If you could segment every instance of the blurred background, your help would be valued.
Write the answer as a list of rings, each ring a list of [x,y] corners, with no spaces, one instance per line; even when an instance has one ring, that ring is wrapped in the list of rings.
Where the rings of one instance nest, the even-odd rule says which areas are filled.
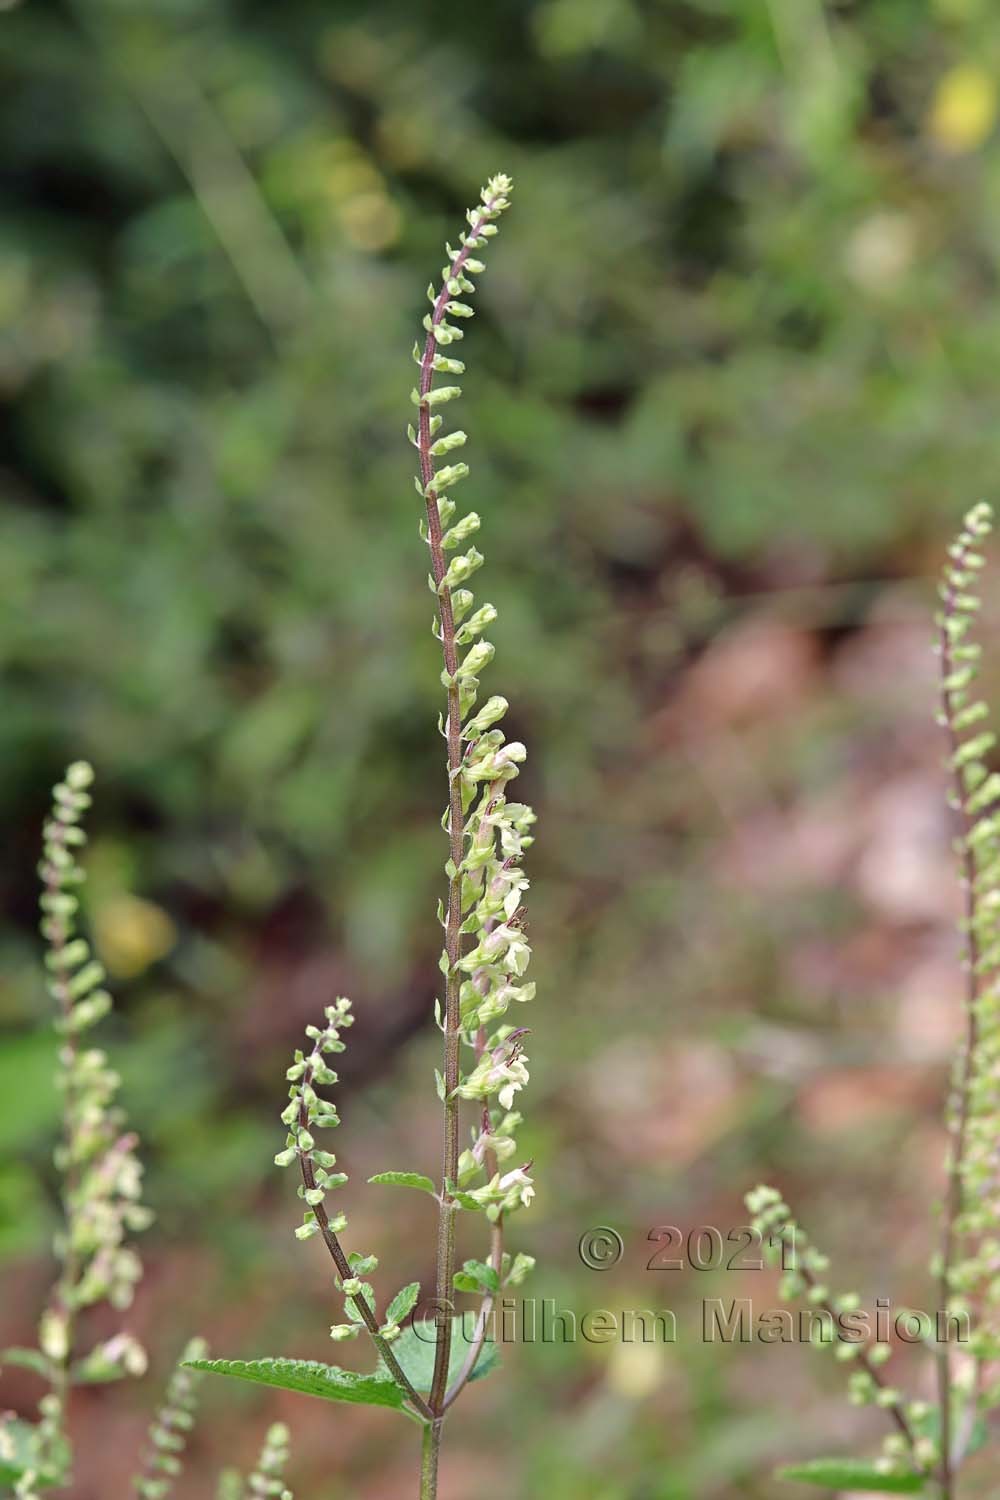
[[[702,1346],[703,1297],[777,1299],[768,1273],[647,1270],[653,1228],[743,1224],[742,1191],[764,1176],[781,1184],[837,1264],[834,1286],[928,1307],[927,1250],[943,1146],[938,1116],[959,1003],[952,868],[934,709],[933,574],[965,507],[997,488],[1000,390],[1000,14],[989,0],[499,0],[485,7],[378,0],[2,0],[0,378],[5,404],[0,562],[2,885],[0,1108],[0,1344],[28,1341],[51,1274],[53,1097],[32,878],[50,785],[71,757],[98,767],[87,904],[119,1006],[106,1031],[149,1162],[145,1281],[130,1321],[153,1351],[146,1381],[79,1396],[77,1500],[122,1494],[169,1364],[196,1329],[222,1354],[331,1358],[332,1287],[322,1248],[296,1245],[293,1184],[272,1168],[288,1053],[334,993],[351,994],[358,1013],[339,1091],[355,1244],[385,1252],[383,1286],[432,1277],[433,1205],[359,1184],[382,1168],[436,1169],[436,896],[442,884],[440,690],[405,428],[424,288],[486,175],[505,169],[517,183],[464,346],[470,501],[484,516],[480,595],[500,608],[488,686],[513,702],[510,726],[531,750],[519,790],[540,812],[529,908],[538,982],[524,1142],[540,1191],[513,1238],[540,1259],[526,1292],[568,1308],[674,1308],[678,1344],[508,1347],[505,1374],[473,1387],[449,1435],[443,1492],[573,1500],[714,1500],[774,1496],[773,1464],[875,1439],[880,1420],[841,1401],[842,1369],[809,1348]],[[416,1435],[383,1415],[209,1382],[182,1495],[207,1498],[223,1460],[246,1462],[268,1417],[292,1424],[295,1493],[320,1500],[385,1500],[411,1490]],[[624,1236],[622,1262],[601,1274],[580,1264],[579,1236],[602,1223]],[[0,1401],[27,1412],[40,1394],[29,1373],[9,1371]]]

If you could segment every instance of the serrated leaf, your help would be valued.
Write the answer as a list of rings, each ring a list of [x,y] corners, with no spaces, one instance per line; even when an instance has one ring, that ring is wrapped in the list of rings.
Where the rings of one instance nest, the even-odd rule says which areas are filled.
[[[383,1369],[369,1374],[361,1374],[326,1365],[321,1362],[272,1357],[247,1361],[219,1359],[185,1361],[184,1367],[314,1396],[326,1400],[381,1406],[400,1409],[405,1399],[403,1391]]]
[[[497,1273],[492,1266],[478,1260],[468,1260],[464,1262],[462,1273],[456,1273],[455,1284],[459,1290],[473,1291],[480,1288],[493,1294],[500,1290],[500,1282]],[[471,1285],[458,1286],[460,1277],[465,1282],[471,1282]]]
[[[425,1175],[413,1172],[399,1171],[387,1171],[375,1175],[368,1179],[368,1183],[415,1188],[435,1196],[437,1192],[435,1185],[431,1179]]]
[[[447,1193],[451,1199],[464,1209],[475,1212],[483,1211],[483,1205],[469,1193],[458,1188],[449,1178],[445,1184]]]
[[[391,1301],[386,1313],[386,1322],[400,1324],[413,1309],[419,1297],[420,1289],[420,1282],[413,1282],[402,1288]]]
[[[415,1390],[422,1393],[430,1391],[433,1379],[436,1343],[436,1327],[433,1319],[422,1319],[411,1324],[392,1345],[392,1352]],[[454,1319],[449,1361],[448,1380],[449,1386],[459,1373],[471,1348],[475,1320],[457,1315]],[[488,1341],[484,1345],[470,1380],[482,1378],[499,1365],[499,1353],[495,1342]]]
[[[790,1480],[834,1490],[866,1491],[875,1493],[918,1494],[924,1492],[927,1481],[926,1476],[915,1474],[884,1474],[870,1463],[848,1459],[818,1459],[803,1464],[784,1467],[777,1472],[778,1479]]]

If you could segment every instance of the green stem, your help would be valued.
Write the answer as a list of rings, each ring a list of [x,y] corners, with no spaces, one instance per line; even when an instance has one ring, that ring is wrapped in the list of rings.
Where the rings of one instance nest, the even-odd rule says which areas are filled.
[[[425,1424],[423,1435],[419,1500],[436,1500],[437,1490],[438,1462],[440,1449],[441,1419]]]

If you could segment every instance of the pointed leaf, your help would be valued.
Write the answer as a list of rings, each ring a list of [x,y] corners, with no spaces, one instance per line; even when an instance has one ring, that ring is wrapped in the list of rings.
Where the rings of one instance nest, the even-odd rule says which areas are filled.
[[[399,1171],[387,1171],[375,1175],[368,1179],[369,1183],[415,1188],[436,1196],[436,1187],[432,1180],[425,1175],[413,1172]]]
[[[404,1392],[383,1370],[377,1370],[370,1374],[361,1374],[326,1365],[321,1362],[272,1357],[248,1361],[219,1359],[197,1360],[186,1362],[184,1367],[228,1376],[277,1388],[294,1391],[328,1400],[374,1405],[400,1409],[404,1400]]]
[[[459,1290],[472,1291],[480,1289],[492,1293],[497,1293],[500,1289],[500,1280],[493,1267],[483,1262],[475,1260],[466,1260],[462,1272],[455,1274],[455,1285]],[[461,1278],[462,1285],[458,1285]]]
[[[869,1462],[835,1458],[814,1460],[807,1463],[785,1467],[778,1471],[777,1478],[815,1485],[831,1490],[865,1491],[874,1493],[919,1494],[924,1492],[927,1479],[925,1475],[897,1473],[890,1474],[882,1473]]]
[[[415,1306],[419,1297],[420,1289],[420,1282],[413,1282],[402,1288],[391,1301],[386,1313],[386,1322],[398,1324],[404,1320]]]
[[[415,1389],[422,1393],[430,1391],[433,1379],[437,1333],[433,1319],[416,1320],[392,1345],[392,1352]],[[475,1320],[458,1315],[454,1318],[449,1361],[448,1384],[452,1382],[460,1371],[471,1348]],[[495,1342],[488,1341],[484,1344],[471,1379],[481,1379],[499,1365],[499,1354]]]

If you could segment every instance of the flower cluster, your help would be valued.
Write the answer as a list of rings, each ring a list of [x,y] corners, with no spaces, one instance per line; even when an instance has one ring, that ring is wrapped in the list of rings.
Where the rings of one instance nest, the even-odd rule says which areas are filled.
[[[965,1040],[958,1053],[949,1108],[952,1200],[945,1210],[950,1223],[942,1266],[952,1306],[967,1300],[989,1308],[1000,1294],[997,1272],[1000,1226],[1000,890],[1000,775],[987,768],[997,738],[985,725],[989,708],[973,694],[981,648],[969,638],[980,604],[976,579],[985,562],[979,547],[993,528],[990,508],[983,504],[970,511],[949,555],[940,590],[942,603],[938,618],[942,697],[939,721],[947,736],[952,787],[950,800],[959,830],[956,844],[965,895],[964,942],[969,985]],[[983,1323],[973,1336],[974,1353],[991,1358],[1000,1354],[1000,1334]],[[963,1257],[954,1257],[952,1239],[963,1244]]]
[[[65,1438],[66,1404],[70,1381],[103,1382],[144,1373],[146,1353],[132,1336],[121,1332],[106,1338],[82,1357],[76,1358],[76,1325],[79,1312],[105,1300],[119,1310],[129,1306],[142,1267],[126,1236],[146,1228],[152,1216],[140,1201],[142,1167],[136,1154],[137,1137],[125,1127],[123,1114],[115,1102],[120,1080],[101,1049],[83,1046],[83,1037],[110,1011],[112,1000],[104,986],[105,972],[77,930],[78,888],[85,878],[77,856],[87,840],[81,821],[91,802],[92,768],[76,761],[53,790],[53,807],[43,831],[43,856],[38,869],[43,887],[40,900],[48,990],[57,1007],[55,1027],[60,1038],[57,1083],[62,1096],[63,1136],[54,1156],[62,1181],[63,1222],[55,1242],[60,1274],[40,1321],[38,1351],[7,1351],[6,1359],[32,1364],[52,1387],[40,1403],[40,1418],[31,1440],[39,1462],[22,1473],[20,1494],[30,1496],[43,1475],[68,1477],[70,1454]]]
[[[345,1173],[331,1171],[337,1161],[334,1155],[316,1146],[314,1129],[337,1127],[341,1121],[333,1106],[316,1092],[317,1088],[337,1084],[339,1075],[327,1064],[326,1057],[346,1050],[339,1031],[353,1024],[350,1000],[339,998],[325,1009],[326,1026],[307,1026],[306,1035],[314,1043],[308,1056],[299,1050],[287,1072],[290,1101],[280,1116],[288,1131],[285,1149],[274,1158],[277,1165],[286,1166],[298,1161],[303,1173],[303,1182],[298,1191],[306,1206],[302,1224],[294,1231],[298,1239],[305,1240],[320,1232],[324,1224],[334,1233],[341,1233],[348,1220],[342,1212],[330,1219],[323,1205],[327,1192],[344,1184],[348,1179]]]
[[[825,1279],[831,1262],[809,1239],[777,1189],[761,1184],[746,1195],[745,1203],[752,1216],[752,1227],[760,1236],[767,1260],[782,1267],[780,1294],[787,1301],[800,1297],[827,1318],[830,1329],[859,1309],[861,1300],[856,1293],[834,1294]],[[886,1381],[880,1369],[892,1354],[888,1343],[835,1339],[829,1344],[838,1360],[855,1365],[848,1378],[848,1398],[853,1405],[873,1405],[890,1414],[895,1428],[883,1442],[883,1457],[876,1466],[883,1472],[928,1472],[939,1458],[936,1442],[921,1431],[928,1412],[923,1402],[908,1402],[901,1392]],[[817,1347],[828,1347],[824,1340],[817,1340]]]
[[[283,1423],[275,1423],[269,1429],[254,1471],[248,1481],[246,1490],[248,1497],[276,1497],[280,1500],[293,1500],[292,1493],[285,1485],[283,1477],[289,1456],[289,1430]]]
[[[113,1104],[120,1081],[101,1050],[81,1047],[81,1037],[109,1012],[112,998],[103,986],[104,970],[75,929],[79,903],[75,890],[85,878],[75,854],[87,841],[80,820],[91,800],[87,790],[94,777],[89,765],[79,761],[70,766],[63,781],[55,787],[52,815],[45,827],[40,875],[43,882],[41,929],[47,943],[46,963],[50,992],[58,1007],[56,1026],[62,1036],[59,1085],[64,1097],[65,1136],[55,1158],[64,1180],[65,1228],[57,1247],[64,1270],[56,1302],[43,1319],[43,1349],[53,1360],[66,1357],[69,1335],[68,1320],[76,1310],[106,1299],[120,1309],[129,1306],[141,1269],[137,1256],[124,1242],[128,1232],[146,1228],[152,1216],[139,1202],[142,1168],[136,1153],[137,1137],[124,1129],[122,1111]]]
[[[390,1303],[383,1324],[377,1323],[375,1290],[365,1278],[378,1267],[375,1255],[343,1251],[338,1238],[347,1227],[347,1216],[341,1211],[331,1217],[325,1206],[326,1193],[348,1182],[347,1174],[334,1171],[336,1156],[316,1146],[314,1130],[339,1126],[340,1120],[332,1105],[317,1093],[317,1088],[334,1085],[339,1079],[325,1057],[346,1050],[339,1031],[353,1024],[350,1000],[339,998],[325,1010],[325,1027],[308,1026],[305,1032],[314,1045],[308,1055],[298,1050],[288,1071],[290,1101],[280,1117],[288,1128],[285,1149],[274,1158],[277,1165],[286,1166],[298,1161],[303,1181],[297,1190],[306,1205],[302,1224],[294,1232],[302,1241],[322,1232],[337,1267],[336,1284],[344,1296],[348,1322],[331,1326],[330,1335],[336,1341],[356,1337],[364,1326],[375,1337],[384,1358],[386,1346],[399,1336],[402,1319],[413,1309],[419,1293],[419,1283],[404,1288]]]
[[[288,1135],[275,1164],[299,1164],[304,1215],[295,1235],[304,1240],[320,1235],[332,1261],[349,1320],[329,1329],[335,1342],[368,1331],[380,1355],[377,1370],[369,1382],[333,1367],[310,1368],[306,1390],[320,1378],[333,1398],[402,1406],[424,1426],[420,1495],[435,1496],[442,1418],[467,1381],[480,1371],[490,1302],[505,1280],[517,1285],[532,1267],[531,1256],[510,1257],[503,1249],[502,1218],[534,1197],[529,1163],[511,1163],[520,1114],[511,1106],[528,1081],[523,1029],[504,1021],[512,1003],[531,1000],[535,987],[524,979],[530,958],[521,904],[528,884],[520,860],[532,841],[533,814],[526,805],[507,801],[506,792],[527,754],[521,742],[507,740],[499,725],[509,705],[496,695],[476,711],[481,674],[495,654],[484,633],[498,617],[492,604],[476,605],[467,583],[484,559],[472,543],[481,523],[475,511],[459,517],[448,492],[469,474],[464,462],[438,463],[467,442],[463,431],[444,432],[440,408],[462,394],[457,384],[434,388],[435,374],[460,375],[465,366],[442,351],[463,337],[460,321],[473,316],[467,297],[486,266],[475,256],[497,232],[496,220],[508,205],[511,180],[498,174],[485,185],[456,251],[450,245],[439,291],[430,286],[423,347],[413,346],[420,377],[411,395],[419,419],[407,429],[421,466],[415,482],[425,508],[419,530],[431,553],[429,582],[437,607],[432,629],[442,648],[447,709],[438,726],[447,746],[448,806],[442,822],[449,839],[448,900],[437,907],[445,938],[440,966],[445,978],[445,1004],[435,1009],[446,1042],[438,1089],[444,1108],[444,1167],[440,1187],[419,1171],[381,1171],[370,1182],[429,1193],[439,1208],[435,1290],[438,1312],[449,1305],[453,1289],[483,1293],[473,1345],[457,1362],[451,1358],[454,1318],[437,1316],[431,1370],[420,1338],[402,1326],[417,1304],[421,1285],[412,1281],[393,1295],[380,1319],[374,1288],[366,1278],[378,1267],[374,1255],[344,1251],[345,1214],[327,1212],[327,1194],[347,1181],[332,1154],[316,1146],[316,1130],[340,1124],[337,1113],[319,1091],[339,1081],[327,1058],[345,1049],[339,1032],[352,1021],[349,1001],[340,998],[325,1010],[326,1026],[306,1028],[312,1050],[297,1052],[288,1071],[289,1101],[281,1116]],[[460,1272],[455,1265],[455,1212],[460,1206],[485,1213],[490,1220],[490,1262],[466,1261]],[[256,1494],[282,1494],[280,1443],[274,1443],[249,1488]],[[460,1152],[460,1101],[477,1102],[481,1119],[467,1151]],[[243,1500],[239,1475],[226,1475],[218,1500]],[[462,1046],[472,1053],[464,1070]]]
[[[204,1339],[194,1338],[188,1342],[179,1365],[172,1374],[164,1401],[149,1431],[150,1445],[141,1474],[134,1479],[134,1488],[142,1500],[163,1500],[172,1490],[174,1481],[182,1472],[182,1458],[189,1432],[193,1425],[197,1401],[197,1388],[202,1378],[200,1373],[184,1367],[188,1361],[202,1359],[208,1354]]]
[[[419,529],[431,552],[430,586],[440,605],[433,627],[444,648],[443,684],[448,692],[448,714],[439,727],[448,743],[452,799],[444,822],[452,838],[452,855],[445,869],[450,883],[448,908],[438,908],[447,937],[440,965],[457,997],[457,1027],[472,1056],[472,1066],[441,1088],[487,1106],[484,1128],[461,1159],[457,1174],[466,1207],[508,1210],[529,1203],[532,1189],[524,1167],[504,1178],[495,1170],[498,1159],[514,1152],[512,1098],[529,1080],[522,1029],[500,1024],[512,1003],[531,1000],[535,985],[524,980],[531,953],[524,931],[522,899],[529,884],[519,862],[530,843],[534,815],[528,806],[506,800],[507,785],[516,777],[527,753],[520,741],[508,741],[499,725],[509,706],[503,696],[491,696],[475,713],[481,674],[493,659],[494,647],[482,634],[498,617],[490,603],[477,607],[467,582],[484,561],[481,552],[467,544],[481,524],[476,512],[456,520],[456,504],[444,494],[469,473],[466,463],[436,466],[435,461],[466,443],[464,431],[441,432],[443,417],[435,408],[460,396],[458,385],[433,388],[434,373],[462,374],[465,366],[439,351],[462,337],[462,329],[447,318],[471,318],[473,307],[455,298],[475,292],[472,278],[486,269],[474,256],[496,232],[496,220],[508,205],[512,182],[502,173],[486,182],[457,250],[449,245],[440,289],[427,288],[432,310],[424,320],[428,342],[413,349],[422,377],[411,398],[420,410],[420,432],[408,431],[422,458],[417,487],[429,511]],[[506,1115],[503,1121],[489,1112],[493,1100]],[[476,1189],[467,1188],[475,1177],[485,1178]]]

